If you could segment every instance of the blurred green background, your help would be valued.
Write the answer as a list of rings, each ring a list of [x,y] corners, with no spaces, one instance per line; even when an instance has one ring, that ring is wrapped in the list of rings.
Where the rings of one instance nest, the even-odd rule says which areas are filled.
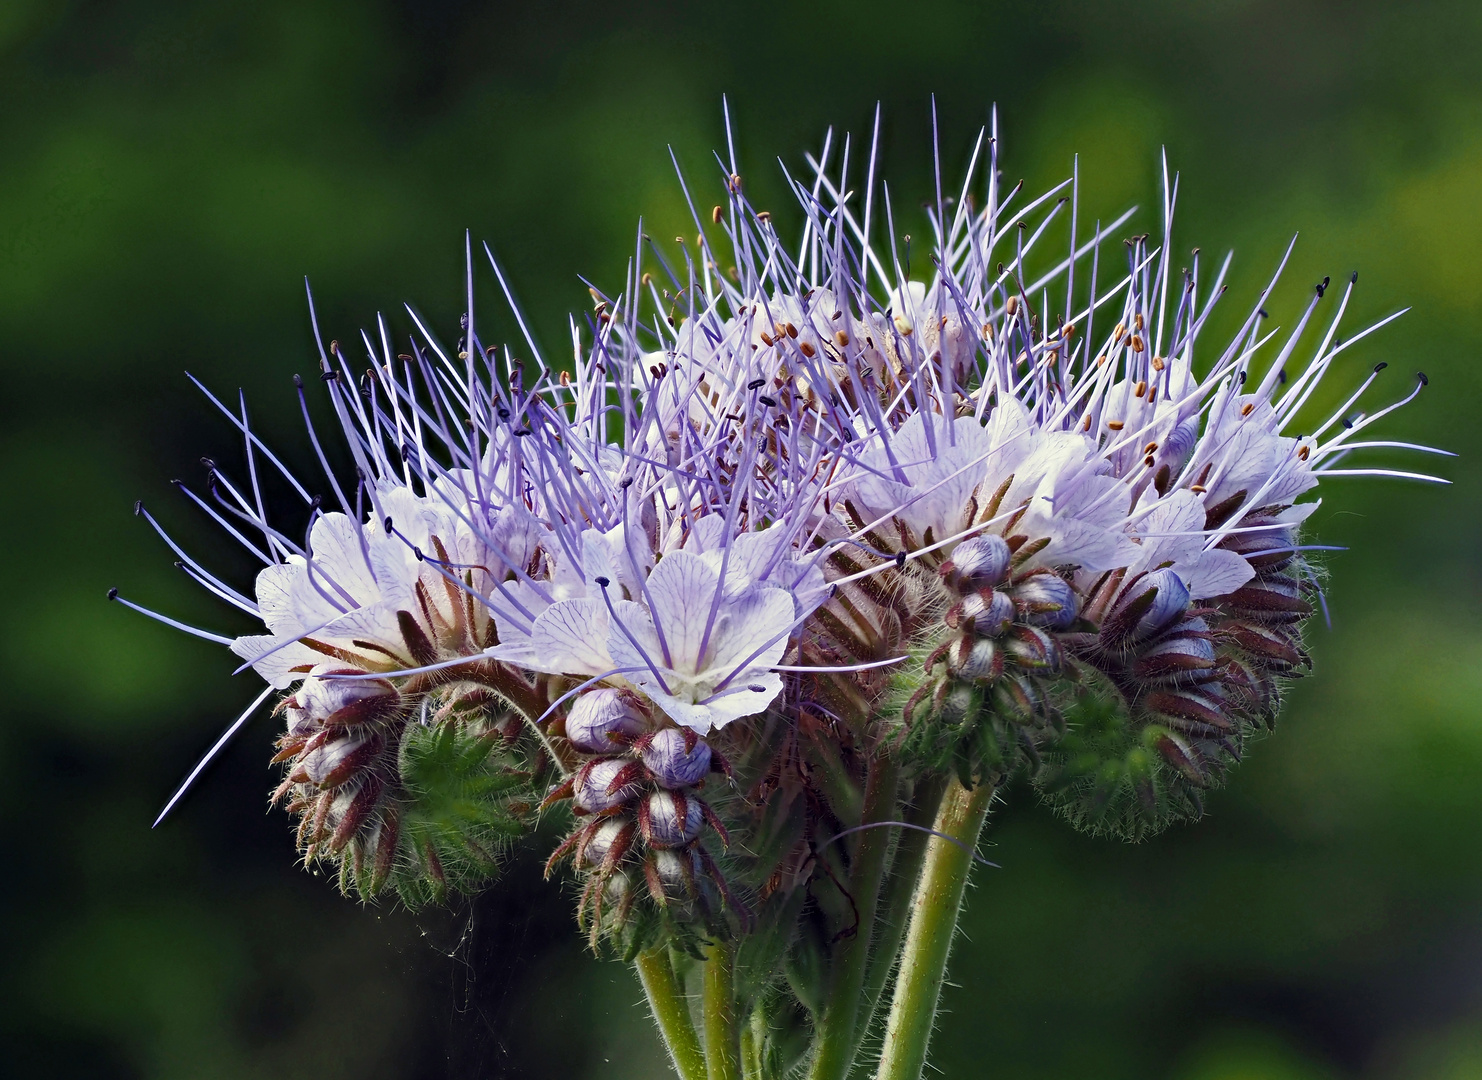
[[[830,123],[864,135],[876,100],[885,105],[885,165],[898,206],[929,197],[929,98],[937,94],[947,175],[959,170],[992,101],[1001,107],[1006,175],[1048,184],[1080,153],[1089,214],[1154,203],[1158,148],[1183,172],[1179,244],[1238,253],[1230,311],[1252,299],[1292,231],[1303,230],[1288,290],[1268,307],[1288,326],[1315,279],[1361,271],[1352,323],[1412,304],[1415,311],[1356,351],[1347,371],[1390,360],[1395,394],[1423,367],[1433,387],[1388,430],[1460,450],[1452,489],[1335,480],[1316,523],[1321,540],[1353,548],[1329,560],[1333,629],[1312,627],[1319,675],[1298,687],[1277,737],[1258,746],[1204,821],[1133,848],[1078,838],[1018,791],[991,830],[995,861],[973,893],[935,1056],[946,1077],[1214,1080],[1468,1080],[1482,1076],[1482,484],[1472,463],[1482,451],[1482,6],[1472,2],[1030,2],[556,3],[9,0],[0,3],[0,450],[8,526],[0,533],[5,721],[0,727],[0,1073],[12,1077],[289,1078],[660,1077],[657,1044],[628,971],[585,957],[570,923],[571,895],[524,860],[478,904],[435,917],[357,906],[296,867],[285,815],[264,815],[271,721],[256,721],[164,827],[147,827],[178,779],[255,690],[220,651],[103,604],[107,587],[232,633],[246,625],[192,588],[130,506],[142,496],[191,547],[218,556],[226,548],[167,486],[171,476],[199,479],[201,454],[236,461],[237,441],[181,375],[187,367],[221,392],[245,387],[258,426],[293,462],[310,463],[288,377],[315,364],[301,279],[312,278],[326,336],[344,339],[408,299],[450,331],[461,308],[463,229],[495,246],[551,353],[569,348],[564,313],[589,302],[576,274],[618,282],[640,214],[663,236],[685,224],[666,144],[710,203],[727,93],[752,195],[783,205],[777,157],[796,169]]]

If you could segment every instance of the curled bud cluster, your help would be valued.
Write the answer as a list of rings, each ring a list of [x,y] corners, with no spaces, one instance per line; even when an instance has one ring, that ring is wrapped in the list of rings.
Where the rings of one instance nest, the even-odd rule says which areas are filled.
[[[729,764],[695,731],[656,719],[652,708],[631,690],[600,686],[578,695],[559,730],[578,757],[573,773],[546,797],[545,806],[569,802],[577,825],[547,862],[547,875],[568,856],[584,880],[578,912],[594,946],[607,934],[631,951],[642,946],[662,920],[714,924],[713,904],[739,908],[728,882],[701,837],[709,829],[728,847],[730,834],[700,792],[711,773],[726,773]],[[645,894],[653,907],[640,911],[635,904]]]
[[[413,907],[477,885],[494,873],[503,844],[528,830],[530,805],[515,794],[529,775],[518,762],[524,722],[487,689],[471,684],[444,685],[424,695],[406,693],[390,681],[342,664],[321,664],[280,704],[287,721],[275,761],[285,764],[286,776],[272,796],[298,817],[297,840],[306,860],[327,860],[336,866],[342,890],[369,898],[390,887]],[[479,809],[453,817],[446,808],[461,802]]]
[[[962,775],[1002,775],[1011,771],[1021,757],[1038,760],[1038,746],[1062,728],[1051,690],[1064,671],[1064,655],[1056,634],[1076,623],[1080,603],[1072,584],[1048,568],[1015,571],[1015,549],[1023,549],[1023,536],[1008,539],[986,532],[962,542],[936,572],[948,598],[937,645],[925,658],[926,679],[914,692],[903,709],[905,752],[941,767],[952,766]]]
[[[1087,676],[1073,713],[1072,729],[1037,780],[1051,803],[1088,828],[1136,838],[1156,830],[1171,819],[1201,814],[1204,791],[1222,782],[1229,768],[1241,759],[1247,739],[1271,726],[1278,710],[1280,680],[1301,675],[1310,663],[1300,639],[1300,623],[1310,612],[1311,573],[1296,555],[1290,532],[1273,512],[1251,514],[1255,531],[1226,539],[1220,547],[1254,559],[1255,576],[1232,593],[1194,604],[1182,579],[1166,567],[1126,579],[1109,574],[1093,592],[1086,609],[1100,620],[1097,631],[1067,635],[1066,646]]]

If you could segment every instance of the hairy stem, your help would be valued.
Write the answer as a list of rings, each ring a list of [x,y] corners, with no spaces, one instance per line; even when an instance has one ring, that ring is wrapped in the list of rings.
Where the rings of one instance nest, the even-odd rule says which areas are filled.
[[[676,1072],[682,1080],[707,1080],[706,1061],[690,1017],[684,994],[670,962],[666,947],[638,955],[635,966],[646,995],[650,1009],[662,1035]]]
[[[896,966],[916,885],[919,878],[929,836],[919,829],[902,829],[891,862],[887,887],[881,902],[877,941],[870,957],[862,1004],[865,1012],[858,1028],[862,1040],[867,1037],[874,1023],[885,987]],[[931,777],[919,779],[912,797],[910,811],[902,818],[911,825],[927,827],[932,826],[945,786],[944,778]]]
[[[954,778],[947,784],[933,828],[965,845],[967,849],[937,837],[928,840],[927,853],[913,896],[910,924],[902,954],[876,1080],[921,1080],[946,969],[972,861],[971,850],[975,847],[995,791],[995,784],[986,782],[968,790]]]
[[[846,1080],[858,1050],[859,1011],[874,937],[877,906],[886,860],[892,838],[890,829],[883,827],[864,830],[859,836],[850,871],[848,886],[858,911],[859,923],[857,931],[834,951],[827,994],[815,1037],[815,1055],[808,1075],[811,1080]],[[872,762],[866,786],[863,824],[876,824],[890,820],[896,814],[899,788],[899,768],[893,760],[884,756]]]
[[[715,942],[705,946],[705,962],[703,968],[703,1022],[705,1037],[704,1059],[708,1070],[708,1080],[741,1080],[739,1026],[734,991],[734,948],[727,943]]]
[[[741,1051],[741,1064],[744,1080],[763,1080],[764,1074],[763,1060],[765,1039],[765,1020],[761,1012],[757,1011],[748,1023],[743,1026],[740,1033]]]

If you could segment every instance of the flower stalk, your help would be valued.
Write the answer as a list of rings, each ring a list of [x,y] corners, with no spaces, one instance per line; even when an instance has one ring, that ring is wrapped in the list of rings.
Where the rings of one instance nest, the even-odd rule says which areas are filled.
[[[728,943],[712,942],[706,946],[702,975],[703,994],[702,1005],[705,1040],[704,1057],[709,1080],[742,1080],[741,1061],[741,1030],[735,996],[734,949]]]
[[[831,982],[815,1035],[816,1051],[808,1076],[812,1080],[847,1080],[860,1046],[861,1011],[867,1024],[869,1016],[862,997],[873,948],[880,933],[888,934],[888,928],[878,926],[877,913],[892,836],[887,824],[898,810],[899,766],[890,756],[881,756],[873,762],[866,785],[863,826],[878,826],[862,830],[854,855],[848,883],[858,910],[859,923],[856,932],[839,944],[831,966]]]
[[[994,781],[982,781],[969,790],[953,777],[942,798],[934,829],[957,843],[938,837],[931,838],[913,897],[910,924],[902,952],[876,1080],[921,1080],[942,988],[976,846],[996,789]]]
[[[706,1059],[693,1025],[683,991],[674,971],[666,947],[639,954],[634,963],[652,1015],[663,1039],[676,1073],[681,1080],[707,1080]]]

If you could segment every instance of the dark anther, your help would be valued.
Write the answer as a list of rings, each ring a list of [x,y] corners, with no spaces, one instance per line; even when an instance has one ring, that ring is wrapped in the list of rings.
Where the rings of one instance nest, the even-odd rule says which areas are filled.
[[[747,389],[753,391],[760,388],[766,384],[766,378],[759,378],[749,382]]]
[[[141,514],[143,510],[142,500],[136,500],[134,507],[134,514],[137,516]]]
[[[1417,372],[1416,374],[1421,386],[1428,386],[1429,380],[1424,372]]]
[[[504,421],[508,421],[510,417],[510,411],[506,408],[501,406],[497,409],[497,413],[500,419]]]
[[[763,404],[770,407],[775,407],[777,403],[776,400],[766,395],[761,395],[758,400]]]
[[[762,693],[767,692],[767,687],[757,684],[749,684],[748,689],[753,692]]]
[[[339,374],[334,370],[332,369],[322,372],[320,377],[322,382],[331,382],[336,380]]]
[[[296,374],[293,377],[294,386],[299,389],[303,389],[303,381],[300,375]]]
[[[1269,318],[1269,313],[1263,308],[1258,309],[1258,313],[1261,318]]]
[[[1246,382],[1249,376],[1249,371],[1241,371],[1239,374],[1239,382],[1242,386]]]
[[[1285,385],[1288,380],[1288,376],[1285,368],[1283,368],[1279,371],[1278,376],[1279,384]]]
[[[393,529],[393,520],[391,516],[387,516],[384,521],[385,532],[388,534],[392,533]]]
[[[634,483],[634,478],[628,477],[622,480],[619,485],[620,489],[626,490],[629,487]]]
[[[1323,296],[1327,287],[1330,282],[1330,276],[1325,276],[1322,282],[1315,287],[1316,294],[1320,298]]]
[[[1355,270],[1352,274],[1350,280],[1351,284],[1356,284],[1358,277],[1358,272]]]
[[[528,436],[534,433],[532,429],[526,426],[513,430],[513,434],[518,437]]]
[[[399,353],[397,355],[397,359],[404,362],[410,362],[414,359],[410,354]]]
[[[111,587],[107,593],[107,598],[111,601],[117,598],[119,591],[117,587]]]
[[[609,578],[603,576],[599,576],[594,578],[595,583],[601,588],[605,589],[609,587],[611,583]]]
[[[907,558],[905,551],[896,552],[894,559],[895,564],[898,569],[904,568]]]
[[[460,315],[460,328],[467,331],[469,323],[469,314],[465,312]]]
[[[403,461],[409,461],[412,454],[412,447],[408,444],[404,444],[401,448],[401,456]]]
[[[216,466],[213,460],[208,457],[202,457],[200,460],[200,464],[208,470],[214,470]]]
[[[323,500],[322,495],[315,494],[309,503],[311,511],[316,511],[321,507]]]
[[[413,552],[418,562],[425,561],[424,555],[419,547],[413,546]]]
[[[1384,370],[1388,366],[1386,362],[1381,362],[1376,364],[1373,370],[1376,374]]]

